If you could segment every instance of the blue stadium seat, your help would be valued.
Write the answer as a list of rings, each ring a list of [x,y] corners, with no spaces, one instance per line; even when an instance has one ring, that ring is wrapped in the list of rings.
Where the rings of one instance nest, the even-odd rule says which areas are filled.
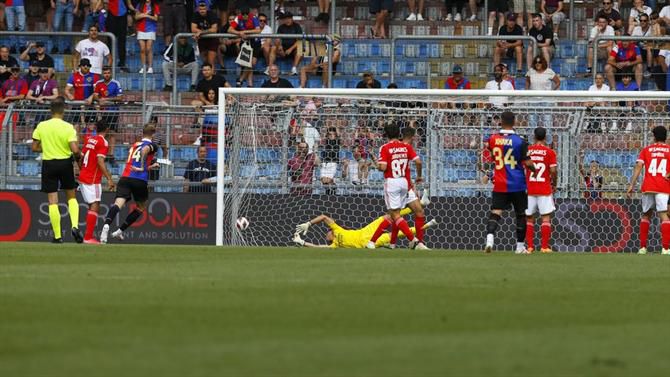
[[[25,161],[18,161],[16,171],[18,175],[25,176],[36,176],[40,174],[41,168],[41,164],[39,161],[31,160]]]

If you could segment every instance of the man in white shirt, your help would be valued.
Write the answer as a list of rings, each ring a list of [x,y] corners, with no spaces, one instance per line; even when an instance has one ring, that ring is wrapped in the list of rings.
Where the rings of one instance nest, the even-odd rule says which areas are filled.
[[[653,36],[653,30],[651,26],[650,16],[647,14],[643,14],[638,17],[639,26],[634,26],[631,36],[649,37]],[[641,50],[644,50],[644,54],[646,59],[647,69],[644,74],[645,77],[649,77],[651,75],[650,70],[653,65],[653,56],[651,46],[652,45],[644,41],[640,41],[638,44]]]
[[[632,35],[635,28],[641,26],[640,20],[640,16],[644,14],[650,16],[652,12],[652,8],[649,7],[644,4],[644,0],[633,0],[633,6],[630,12],[628,23],[628,33]]]
[[[659,13],[659,19],[663,19],[664,20],[666,24],[670,24],[670,5],[667,5],[663,7]]]
[[[605,92],[610,91],[610,87],[605,83],[605,79],[604,74],[598,73],[595,79],[595,83],[589,87],[588,91],[593,92]],[[604,122],[599,122],[596,121],[592,122],[587,122],[587,132],[601,132],[607,130],[607,124]],[[585,104],[587,108],[592,108],[596,106],[601,107],[606,105],[603,98],[597,97],[592,97],[593,101],[587,102]]]
[[[89,27],[87,39],[82,40],[76,45],[74,55],[74,61],[79,61],[84,58],[89,59],[91,66],[91,73],[102,74],[102,69],[103,65],[112,66],[112,57],[109,49],[107,45],[98,39],[98,28],[96,24]],[[103,64],[103,62],[106,57],[107,62]]]
[[[261,48],[265,61],[268,66],[265,70],[264,74],[269,75],[269,67],[270,55],[272,44],[272,38],[260,38]],[[258,18],[261,30],[260,34],[272,34],[273,32],[272,28],[268,24],[268,17],[263,13],[259,13]]]
[[[499,91],[504,90],[514,90],[513,85],[509,81],[504,79],[503,74],[503,70],[504,66],[501,64],[499,64],[494,67],[494,80],[488,81],[484,89],[489,90],[495,90]],[[492,107],[499,108],[503,108],[508,101],[508,97],[504,96],[493,96],[489,98],[489,102]]]
[[[597,20],[595,25],[591,31],[588,48],[587,59],[587,73],[591,73],[594,61],[594,55],[596,55],[598,59],[608,59],[612,46],[612,41],[599,41],[597,52],[594,52],[592,47],[594,39],[599,36],[615,36],[614,29],[609,25],[606,17],[600,16]]]

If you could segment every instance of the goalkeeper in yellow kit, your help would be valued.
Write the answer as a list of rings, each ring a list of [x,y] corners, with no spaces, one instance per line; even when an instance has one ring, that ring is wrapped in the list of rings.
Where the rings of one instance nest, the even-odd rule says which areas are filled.
[[[385,216],[381,216],[362,228],[358,229],[345,229],[336,223],[333,219],[326,215],[320,215],[305,223],[296,226],[296,231],[293,238],[293,242],[299,246],[327,248],[365,248],[378,226],[383,221]],[[321,245],[315,244],[302,240],[301,234],[306,234],[310,226],[314,225],[323,222],[330,228],[326,236],[329,245]],[[383,233],[377,240],[375,244],[378,248],[390,245],[390,233]],[[425,224],[423,229],[426,229],[437,224],[437,221],[433,219]],[[407,215],[413,211],[409,208],[405,208],[400,211],[401,215]],[[416,229],[412,226],[411,230],[414,234]],[[426,202],[421,204],[429,204],[426,198]]]

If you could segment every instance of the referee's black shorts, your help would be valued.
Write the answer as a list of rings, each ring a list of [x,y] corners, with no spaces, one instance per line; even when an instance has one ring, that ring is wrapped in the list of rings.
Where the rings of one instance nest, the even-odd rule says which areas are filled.
[[[514,210],[517,215],[521,214],[525,214],[527,208],[528,202],[528,196],[526,191],[522,191],[518,192],[492,192],[492,203],[491,210],[509,210],[513,205]]]
[[[42,187],[41,191],[47,193],[58,192],[59,188],[64,190],[75,189],[77,185],[75,178],[72,158],[67,159],[51,160],[42,160],[42,175],[41,179]]]
[[[146,181],[139,179],[134,178],[122,177],[119,181],[117,185],[116,196],[118,198],[125,198],[128,202],[131,198],[136,202],[145,202],[148,198],[148,185]]]

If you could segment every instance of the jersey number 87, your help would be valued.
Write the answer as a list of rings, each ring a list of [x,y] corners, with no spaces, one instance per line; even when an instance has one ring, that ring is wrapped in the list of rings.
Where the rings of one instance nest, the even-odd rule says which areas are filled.
[[[407,167],[407,163],[408,163],[407,159],[398,159],[396,160],[392,160],[391,162],[391,166],[392,174],[394,178],[400,178],[405,176],[405,172]]]
[[[512,169],[516,169],[517,162],[513,154],[513,149],[508,149],[506,153],[504,153],[502,147],[494,147],[492,150],[495,162],[495,170],[499,170],[503,169],[506,164]],[[503,158],[503,153],[505,154]]]

